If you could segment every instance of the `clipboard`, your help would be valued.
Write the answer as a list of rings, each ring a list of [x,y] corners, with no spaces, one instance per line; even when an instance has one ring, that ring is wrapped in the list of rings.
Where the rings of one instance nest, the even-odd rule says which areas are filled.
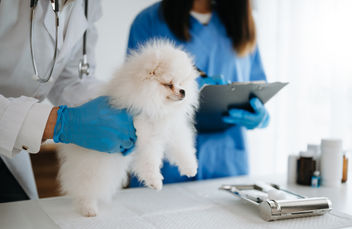
[[[232,126],[231,124],[227,124],[222,121],[222,117],[227,114],[227,110],[230,108],[235,108],[244,109],[249,111],[253,111],[248,101],[253,97],[258,97],[264,104],[267,102],[284,87],[289,83],[277,82],[267,83],[264,81],[252,81],[250,82],[236,82],[225,85],[206,85],[201,88],[200,93],[200,105],[196,117],[196,127],[199,132],[212,132],[223,131]]]

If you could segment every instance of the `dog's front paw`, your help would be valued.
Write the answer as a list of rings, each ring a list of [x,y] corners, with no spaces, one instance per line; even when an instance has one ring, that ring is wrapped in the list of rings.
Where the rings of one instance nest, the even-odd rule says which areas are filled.
[[[136,158],[135,162],[132,167],[134,173],[139,179],[141,181],[147,186],[153,189],[157,190],[161,190],[162,188],[162,180],[164,179],[160,172],[160,170],[159,166],[147,161],[140,158]]]
[[[162,184],[163,177],[160,172],[152,174],[151,174],[142,178],[141,178],[146,186],[147,186],[158,191],[160,191],[162,189],[163,183]]]
[[[190,162],[190,163],[180,166],[179,165],[179,170],[181,175],[186,175],[188,177],[194,177],[197,173],[197,169],[198,167],[197,162]]]
[[[98,212],[97,201],[87,200],[80,200],[76,202],[79,211],[83,216],[90,217],[94,217],[96,216]]]

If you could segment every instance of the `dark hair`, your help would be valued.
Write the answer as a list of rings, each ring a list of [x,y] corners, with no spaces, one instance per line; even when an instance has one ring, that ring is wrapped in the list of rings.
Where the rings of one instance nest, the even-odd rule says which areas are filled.
[[[216,11],[225,27],[228,35],[232,41],[233,46],[239,55],[244,55],[253,50],[256,42],[256,35],[255,26],[250,3],[250,0],[214,0],[211,8]],[[190,12],[192,8],[194,0],[163,0],[161,4],[161,12],[164,19],[170,29],[177,38],[183,41],[188,41],[192,38],[189,32],[190,26]]]

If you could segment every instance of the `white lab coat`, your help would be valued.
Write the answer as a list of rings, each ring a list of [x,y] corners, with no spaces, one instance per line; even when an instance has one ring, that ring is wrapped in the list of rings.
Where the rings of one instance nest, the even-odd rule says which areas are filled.
[[[55,105],[65,104],[70,105],[80,104],[88,99],[96,93],[98,81],[93,78],[79,79],[78,74],[78,65],[82,57],[83,33],[88,27],[87,38],[87,49],[91,75],[94,75],[95,62],[94,57],[94,50],[97,38],[97,34],[94,24],[101,16],[100,0],[89,0],[88,22],[84,14],[84,0],[69,1],[62,8],[60,12],[59,40],[59,51],[51,82],[40,83],[32,79],[33,71],[30,52],[30,12],[29,1],[19,0],[0,0],[0,155],[10,170],[30,197],[35,199],[37,195],[31,165],[27,151],[31,153],[37,153],[40,148],[43,131],[52,105],[38,103],[47,98]],[[34,47],[39,74],[46,77],[51,67],[52,63],[55,44],[55,16],[48,0],[39,0],[34,17]]]

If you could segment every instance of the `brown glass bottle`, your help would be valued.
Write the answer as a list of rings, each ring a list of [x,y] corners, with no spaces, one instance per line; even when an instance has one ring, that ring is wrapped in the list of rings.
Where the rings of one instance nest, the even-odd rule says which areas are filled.
[[[347,181],[348,171],[348,159],[345,153],[343,156],[343,172],[342,179],[342,183],[345,183]]]
[[[310,155],[309,152],[301,152],[300,157],[297,162],[297,183],[303,185],[311,185],[311,181],[313,174],[316,169],[316,161],[312,158],[314,157]]]

